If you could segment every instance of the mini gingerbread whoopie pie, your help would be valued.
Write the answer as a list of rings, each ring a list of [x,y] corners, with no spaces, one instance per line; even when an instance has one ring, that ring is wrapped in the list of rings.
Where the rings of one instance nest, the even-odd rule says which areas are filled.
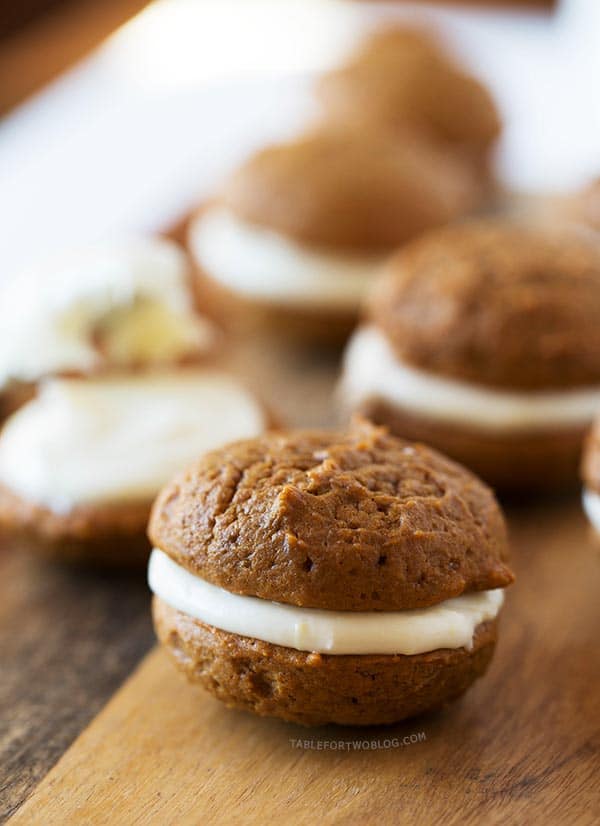
[[[469,467],[493,485],[506,490],[530,491],[559,488],[576,483],[583,436],[600,405],[600,246],[572,233],[562,235],[506,222],[471,222],[431,232],[408,246],[395,257],[371,299],[368,318],[348,345],[340,390],[343,403],[408,438],[426,441]]]
[[[406,133],[400,141],[376,130],[322,130],[261,150],[235,171],[216,200],[202,208],[190,222],[187,245],[195,262],[202,295],[212,297],[213,310],[237,329],[257,326],[304,339],[338,340],[347,334],[357,317],[359,307],[387,254],[427,228],[445,223],[473,207],[480,195],[471,170],[460,160],[448,156],[429,141]]]
[[[154,505],[148,533],[155,547],[148,567],[156,631],[178,668],[229,706],[308,725],[331,723],[364,725],[390,723],[440,707],[462,694],[486,670],[493,653],[504,588],[514,580],[507,563],[507,537],[503,518],[492,492],[468,471],[429,448],[407,442],[363,421],[346,432],[274,432],[211,452],[165,487]]]
[[[17,391],[23,395],[22,404],[5,422],[0,434],[0,532],[34,552],[61,559],[129,566],[146,561],[149,550],[146,529],[152,501],[164,483],[180,468],[209,449],[234,439],[257,435],[271,422],[260,401],[219,365],[212,351],[214,328],[194,310],[183,253],[169,242],[150,240],[123,247],[104,247],[71,260],[60,269],[52,269],[35,292],[30,282],[16,285],[0,312],[7,326],[1,328],[2,349],[0,372],[13,407]],[[10,310],[23,326],[11,322]]]
[[[344,66],[324,74],[316,87],[327,120],[344,124],[375,123],[401,133],[409,126],[429,135],[448,149],[459,152],[469,159],[480,172],[485,172],[493,145],[500,133],[500,118],[491,95],[481,83],[458,66],[434,35],[423,30],[399,26],[377,31],[360,44]]]
[[[582,473],[584,486],[583,493],[583,501],[584,509],[595,532],[600,542],[600,412],[586,440],[582,466]]]

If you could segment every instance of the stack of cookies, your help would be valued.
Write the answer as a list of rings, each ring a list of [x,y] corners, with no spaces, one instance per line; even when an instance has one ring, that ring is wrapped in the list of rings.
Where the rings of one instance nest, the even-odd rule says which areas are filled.
[[[487,90],[455,63],[435,37],[415,29],[389,28],[372,36],[350,57],[346,66],[322,76],[315,89],[321,117],[309,131],[290,141],[263,148],[236,170],[210,203],[204,204],[191,219],[187,240],[201,288],[212,299],[211,310],[237,332],[267,331],[306,342],[341,342],[359,318],[360,308],[386,258],[396,249],[428,229],[441,226],[489,205],[492,190],[491,153],[500,131],[499,115]]]

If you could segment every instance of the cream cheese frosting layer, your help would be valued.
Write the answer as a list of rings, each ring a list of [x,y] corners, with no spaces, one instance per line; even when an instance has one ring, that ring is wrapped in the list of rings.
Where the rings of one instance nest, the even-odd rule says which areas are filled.
[[[159,549],[154,549],[149,560],[148,579],[150,590],[170,606],[207,624],[228,632],[299,650],[339,655],[352,654],[397,654],[412,655],[443,648],[471,648],[477,625],[496,617],[502,605],[504,596],[501,589],[465,594],[426,609],[389,612],[363,612],[335,611],[296,607],[248,596],[234,594],[209,583],[180,566]]]
[[[212,278],[230,290],[243,296],[277,304],[356,311],[371,287],[383,261],[381,256],[340,255],[302,245],[276,232],[238,219],[231,210],[221,207],[212,207],[201,213],[191,226],[189,240],[190,249],[200,267]]]
[[[62,372],[86,372],[107,365],[111,367],[170,362],[205,350],[213,343],[214,327],[196,314],[188,284],[189,275],[185,256],[177,245],[167,240],[153,238],[131,240],[125,243],[91,247],[8,279],[0,291],[0,387],[11,380],[30,382],[50,374]]]
[[[384,335],[375,326],[363,326],[353,336],[346,351],[340,393],[343,401],[352,407],[375,396],[412,412],[422,414],[433,419],[459,424],[470,424],[489,429],[515,431],[544,427],[584,425],[593,419],[600,407],[600,388],[557,392],[505,392],[441,377],[406,364],[398,359]]]
[[[600,533],[600,494],[586,487],[583,491],[582,498],[584,510],[594,529]]]
[[[151,500],[172,476],[203,453],[229,441],[258,435],[265,427],[264,415],[258,402],[230,376],[216,371],[189,369],[165,374],[147,374],[134,377],[90,380],[80,379],[51,379],[42,384],[39,395],[11,416],[0,433],[0,482],[23,498],[59,512],[69,512],[76,504]]]

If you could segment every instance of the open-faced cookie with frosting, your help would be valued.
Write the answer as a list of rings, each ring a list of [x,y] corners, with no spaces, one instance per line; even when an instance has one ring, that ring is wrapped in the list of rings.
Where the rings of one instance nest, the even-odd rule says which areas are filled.
[[[145,374],[45,380],[37,395],[9,418],[0,432],[0,531],[31,551],[53,558],[127,567],[145,561],[149,551],[146,528],[152,502],[161,487],[174,473],[207,450],[234,439],[259,434],[270,421],[263,407],[251,393],[227,373],[207,367],[181,368]]]
[[[281,432],[235,443],[208,454],[164,487],[154,506],[148,533],[154,546],[149,568],[156,632],[181,671],[230,706],[305,724],[387,724],[439,707],[459,696],[485,671],[493,653],[504,587],[512,582],[503,517],[491,491],[471,473],[431,449],[392,436],[364,421],[345,432]]]
[[[600,405],[600,247],[585,237],[490,221],[468,223],[431,232],[404,248],[390,263],[386,274],[372,296],[368,318],[348,345],[340,391],[343,403],[408,438],[426,441],[473,469],[486,480],[499,488],[528,491],[562,487],[576,483],[583,436]]]
[[[19,405],[0,430],[0,531],[29,549],[48,556],[105,564],[130,565],[146,560],[149,548],[145,532],[151,504],[162,485],[180,468],[207,450],[234,439],[258,435],[270,420],[254,394],[226,372],[216,356],[214,326],[195,311],[184,254],[170,242],[149,239],[124,246],[103,246],[49,270],[35,292],[30,281],[12,285],[9,304],[2,305],[0,372],[10,408]]]
[[[474,167],[484,172],[489,161],[490,152],[500,132],[500,118],[493,99],[484,85],[460,67],[430,32],[400,26],[385,28],[376,32],[360,44],[344,65],[325,74],[317,84],[317,94],[322,104],[324,120],[353,126],[358,123],[378,124],[402,134],[409,126],[430,136],[451,151],[457,151],[474,163]]]
[[[203,294],[213,297],[213,308],[237,330],[258,326],[307,339],[340,339],[355,322],[359,307],[388,253],[428,228],[446,223],[474,206],[479,194],[471,172],[462,162],[443,153],[429,141],[407,134],[399,141],[378,130],[322,130],[259,151],[233,173],[216,199],[201,209],[189,224],[188,244]]]
[[[158,238],[136,238],[121,242],[98,244],[45,261],[20,274],[7,277],[0,289],[0,410],[6,415],[32,396],[39,381],[50,376],[71,375],[94,375],[108,372],[148,370],[168,365],[202,361],[214,348],[217,333],[214,325],[196,311],[189,267],[185,254],[174,242]]]

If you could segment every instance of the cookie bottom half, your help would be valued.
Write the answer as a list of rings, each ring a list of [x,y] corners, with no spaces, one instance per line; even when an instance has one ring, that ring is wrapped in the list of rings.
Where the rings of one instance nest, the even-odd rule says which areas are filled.
[[[4,486],[0,486],[0,535],[21,549],[49,559],[101,567],[128,568],[139,568],[146,565],[151,547],[146,535],[146,527],[151,507],[151,502],[130,503],[119,505],[92,505],[78,506],[67,513],[56,513],[45,507],[26,500]]]
[[[506,432],[502,433],[464,425],[451,424],[416,414],[379,398],[371,398],[362,403],[358,411],[375,423],[387,426],[392,433],[414,441],[423,442],[435,448],[469,468],[493,487],[503,492],[530,493],[562,491],[578,484],[580,459],[586,427],[546,428],[538,431]]]
[[[497,631],[497,620],[480,624],[475,631],[472,649],[443,649],[416,655],[326,655],[300,651],[227,632],[208,625],[173,608],[155,595],[153,602],[153,617],[157,634],[180,670],[184,672],[191,682],[199,684],[229,706],[306,725],[340,724],[345,725],[370,725],[389,724],[439,708],[463,694],[474,681],[485,672],[493,654]]]
[[[198,302],[208,314],[233,335],[239,336],[260,332],[276,339],[288,340],[300,344],[311,344],[341,347],[350,335],[358,320],[358,313],[346,310],[318,309],[296,305],[266,302],[237,294],[208,276],[203,270],[196,266],[194,274],[194,287]]]

